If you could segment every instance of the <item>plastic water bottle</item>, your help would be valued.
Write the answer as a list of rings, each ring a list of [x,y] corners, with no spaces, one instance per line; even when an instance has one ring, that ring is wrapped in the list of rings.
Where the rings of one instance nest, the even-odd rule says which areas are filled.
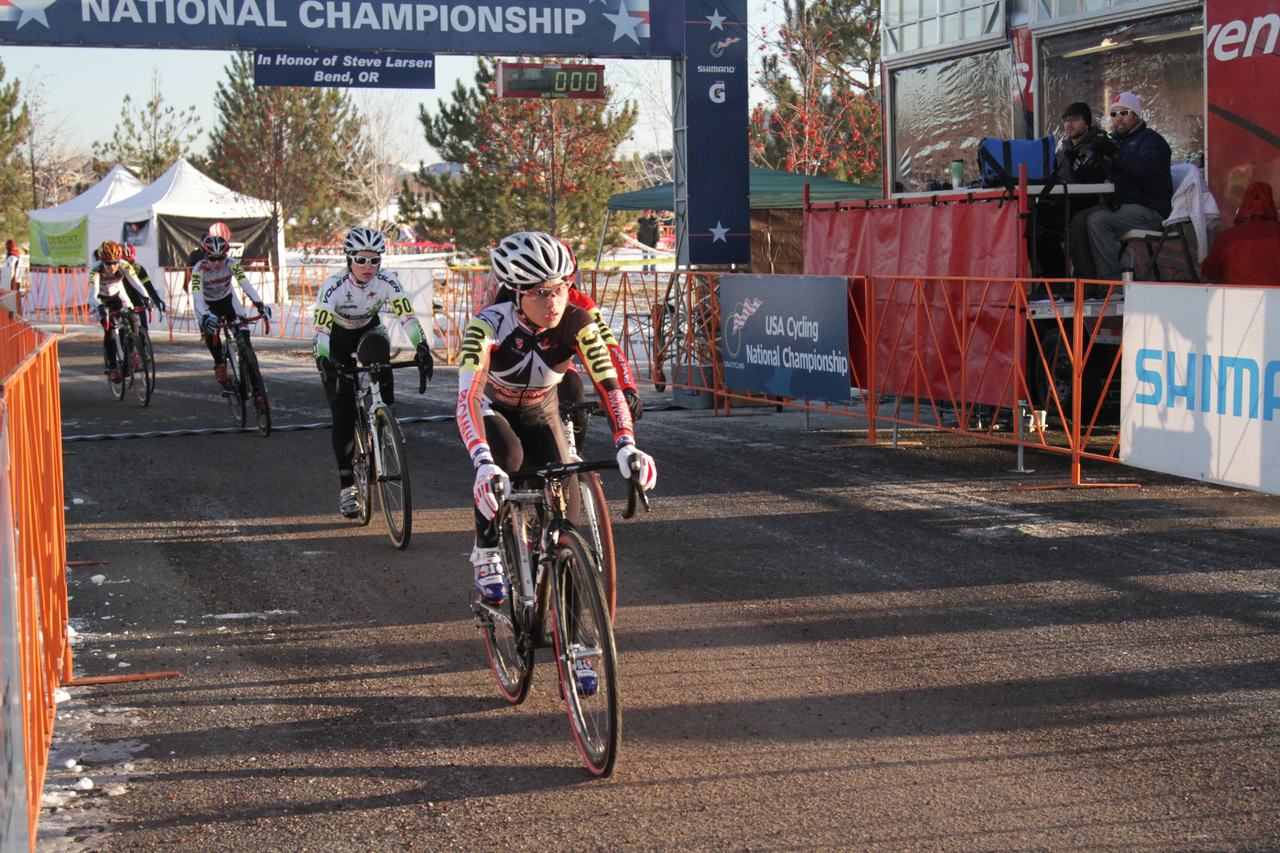
[[[964,164],[963,160],[957,159],[951,162],[951,183],[953,188],[960,189],[964,187]]]

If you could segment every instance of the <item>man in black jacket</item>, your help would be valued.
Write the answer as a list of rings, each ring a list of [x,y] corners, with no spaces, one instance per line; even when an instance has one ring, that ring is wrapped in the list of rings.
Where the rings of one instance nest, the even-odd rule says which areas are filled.
[[[1166,140],[1143,121],[1141,101],[1131,92],[1122,92],[1112,100],[1109,110],[1112,123],[1111,138],[1118,148],[1111,164],[1111,176],[1115,189],[1112,205],[1094,207],[1077,214],[1071,221],[1071,252],[1075,277],[1088,279],[1119,280],[1121,271],[1118,237],[1134,228],[1159,231],[1172,206],[1171,150]]]
[[[1092,110],[1085,102],[1074,102],[1064,110],[1061,117],[1064,136],[1056,154],[1054,170],[1056,181],[1065,184],[1103,184],[1109,180],[1110,162],[1117,148],[1107,134],[1094,125]],[[1075,194],[1066,196],[1048,196],[1036,199],[1036,273],[1046,277],[1068,277],[1069,271],[1064,245],[1067,225],[1074,214],[1101,203],[1101,197],[1095,194]]]

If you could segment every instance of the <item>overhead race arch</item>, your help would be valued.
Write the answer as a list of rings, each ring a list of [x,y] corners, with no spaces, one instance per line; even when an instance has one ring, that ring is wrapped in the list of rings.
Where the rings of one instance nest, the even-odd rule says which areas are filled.
[[[445,2],[399,2],[395,0],[0,0],[0,44],[57,46],[243,50],[356,50],[475,55],[524,55],[672,59],[677,118],[674,145],[677,176],[675,200],[681,264],[749,264],[747,161],[747,99],[746,0],[449,0]]]

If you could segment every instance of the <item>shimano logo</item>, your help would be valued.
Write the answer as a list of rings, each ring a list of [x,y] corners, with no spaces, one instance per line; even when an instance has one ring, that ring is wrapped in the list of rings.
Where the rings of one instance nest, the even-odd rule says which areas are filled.
[[[732,74],[736,72],[736,66],[730,65],[699,65],[696,70],[701,73]]]
[[[1211,27],[1206,38],[1206,53],[1209,58],[1223,62],[1260,55],[1276,54],[1277,42],[1280,38],[1280,14],[1272,13],[1252,19],[1248,24],[1243,20],[1235,20],[1222,24],[1216,24]]]
[[[1253,358],[1191,353],[1182,354],[1156,349],[1138,349],[1135,360],[1135,372],[1138,385],[1134,399],[1138,405],[1161,406],[1172,409],[1184,406],[1185,410],[1272,421],[1280,407],[1280,396],[1275,392],[1277,378],[1280,374],[1280,359],[1261,364]]]

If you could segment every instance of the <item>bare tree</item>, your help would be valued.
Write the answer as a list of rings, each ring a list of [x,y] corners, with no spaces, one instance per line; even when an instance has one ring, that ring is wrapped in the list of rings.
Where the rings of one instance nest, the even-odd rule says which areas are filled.
[[[638,121],[633,135],[634,147],[626,161],[629,173],[627,183],[640,188],[674,181],[673,138],[674,119],[672,101],[670,62],[654,60],[650,61],[619,61],[609,65],[610,101],[616,106],[630,102],[635,104],[644,120]]]
[[[154,181],[178,159],[187,156],[191,145],[198,137],[199,116],[194,106],[181,110],[165,103],[160,87],[160,75],[157,67],[153,72],[150,98],[146,103],[135,106],[131,95],[124,95],[121,105],[121,120],[116,126],[111,140],[105,143],[95,143],[93,149],[97,170],[104,174],[116,163],[122,163],[134,171],[146,182]]]
[[[36,69],[23,83],[23,99],[29,116],[29,130],[20,148],[21,160],[30,182],[32,210],[61,203],[74,196],[92,176],[88,163],[88,152],[76,149],[64,141],[70,136],[67,117],[53,112],[49,107],[44,76]]]
[[[403,94],[373,96],[367,92],[354,96],[368,159],[356,163],[348,176],[351,181],[349,205],[355,220],[385,230],[388,224],[397,224],[396,197],[402,182],[413,170],[405,166],[411,154],[408,141],[396,124],[398,117],[408,109],[407,100]]]

